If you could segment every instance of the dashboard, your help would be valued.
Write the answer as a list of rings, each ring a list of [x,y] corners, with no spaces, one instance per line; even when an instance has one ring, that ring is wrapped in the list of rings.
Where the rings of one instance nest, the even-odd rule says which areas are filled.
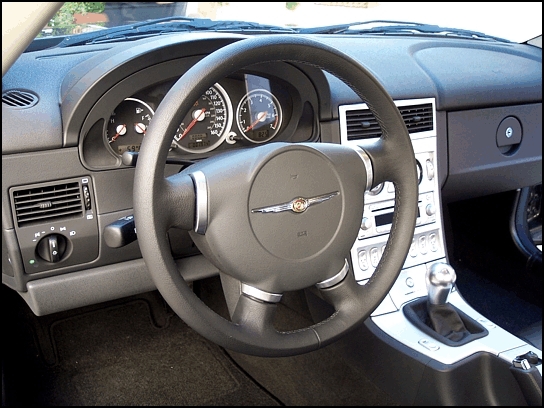
[[[112,246],[107,239],[108,225],[131,220],[133,209],[134,156],[146,142],[146,135],[153,126],[153,117],[172,85],[202,57],[245,36],[214,33],[186,33],[117,44],[91,45],[76,49],[54,49],[24,53],[3,79],[2,162],[3,283],[20,292],[37,316],[122,297],[154,289],[135,239]],[[541,90],[541,49],[524,45],[407,37],[391,39],[378,37],[322,36],[315,38],[359,60],[380,81],[396,103],[409,130],[418,164],[420,191],[418,223],[412,250],[404,267],[412,271],[448,256],[442,210],[444,203],[516,189],[541,182],[542,143]],[[292,143],[315,142],[352,145],[381,135],[363,100],[342,81],[316,66],[302,65],[293,60],[252,65],[211,85],[172,128],[172,141],[164,174],[175,174],[188,165],[219,154],[277,142]],[[360,234],[350,253],[356,280],[362,285],[371,277],[388,237],[394,193],[388,183],[368,192]],[[182,275],[189,281],[219,273],[200,254],[186,231],[169,230],[170,248]],[[504,120],[520,131],[519,138],[500,140]],[[392,298],[388,307],[398,310],[398,300]],[[62,205],[49,198],[62,195]],[[74,201],[74,208],[67,209],[65,203]],[[47,72],[48,80],[44,81],[39,72]],[[28,197],[33,204],[28,212]]]

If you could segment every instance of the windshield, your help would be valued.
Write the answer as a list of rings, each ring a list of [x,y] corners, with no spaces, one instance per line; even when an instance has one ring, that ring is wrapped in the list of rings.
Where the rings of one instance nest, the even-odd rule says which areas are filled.
[[[426,3],[408,2],[404,3],[390,2],[225,2],[66,2],[39,35],[41,37],[73,35],[103,30],[109,28],[159,18],[178,16],[191,18],[227,21],[236,20],[294,29],[352,24],[352,31],[345,27],[335,30],[323,31],[327,33],[361,33],[371,27],[367,25],[363,27],[355,24],[360,22],[379,21],[371,26],[380,27],[392,25],[384,21],[411,22],[454,29],[468,30],[515,42],[524,42],[542,34],[542,2],[498,2],[484,3],[466,2],[456,3],[448,2]],[[223,29],[223,31],[241,31],[241,27]],[[425,30],[412,30],[411,34],[423,34]],[[434,35],[445,34],[434,29]]]

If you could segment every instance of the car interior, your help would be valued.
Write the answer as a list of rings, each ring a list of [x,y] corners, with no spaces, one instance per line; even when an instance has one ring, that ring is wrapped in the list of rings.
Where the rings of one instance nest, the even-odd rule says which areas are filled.
[[[103,41],[82,40],[79,44],[27,40],[12,57],[3,51],[2,86],[2,405],[542,405],[542,45],[434,35],[331,34],[308,30],[299,33],[203,30]],[[60,4],[44,3],[41,17],[29,22],[32,39]]]

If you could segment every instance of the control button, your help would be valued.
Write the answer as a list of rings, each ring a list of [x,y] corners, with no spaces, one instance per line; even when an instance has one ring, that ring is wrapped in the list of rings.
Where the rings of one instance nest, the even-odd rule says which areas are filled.
[[[420,339],[418,343],[424,347],[431,351],[437,351],[440,347],[435,343],[427,339]]]
[[[434,167],[433,162],[429,159],[426,160],[427,176],[428,180],[432,180],[434,177]]]
[[[361,229],[363,230],[367,230],[371,228],[372,224],[372,223],[371,219],[367,218],[368,217],[363,217],[361,224]]]
[[[412,242],[409,253],[411,257],[416,257],[417,255],[417,248],[416,243],[414,238],[412,241]]]
[[[377,195],[382,191],[384,187],[384,183],[381,183],[376,186],[368,191],[369,194],[373,196]]]
[[[389,193],[393,193],[395,192],[395,188],[393,183],[391,182],[387,182],[387,192]]]
[[[378,263],[379,263],[380,257],[378,249],[375,247],[373,247],[370,251],[370,261],[373,267],[377,267]]]
[[[435,233],[431,233],[428,238],[429,248],[430,246],[431,251],[436,252],[438,249],[438,243],[437,238]]]
[[[84,205],[86,210],[91,210],[91,202],[90,193],[88,185],[84,185],[82,186],[84,201]]]
[[[477,321],[484,326],[488,328],[496,328],[496,325],[490,321],[484,318],[478,318]]]
[[[410,277],[408,277],[405,281],[406,286],[410,288],[413,288],[415,283],[414,284],[414,280]]]
[[[370,279],[365,279],[357,281],[358,284],[360,285],[364,285],[368,283]]]
[[[366,271],[369,267],[367,253],[366,249],[361,251],[359,251],[358,256],[358,260],[360,269],[364,271]]]
[[[434,204],[431,203],[427,205],[425,210],[427,215],[429,216],[433,216],[436,212],[436,208],[435,208]]]
[[[422,255],[425,255],[427,252],[427,237],[424,235],[419,237],[418,242],[419,250]]]

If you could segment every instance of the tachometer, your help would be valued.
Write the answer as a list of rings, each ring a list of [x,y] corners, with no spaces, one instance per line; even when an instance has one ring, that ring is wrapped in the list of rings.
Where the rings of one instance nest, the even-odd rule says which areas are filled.
[[[191,110],[185,117],[179,127],[173,139],[173,147],[177,147],[185,151],[192,153],[201,153],[208,152],[218,147],[225,139],[226,135],[232,124],[232,105],[229,97],[225,90],[218,83],[211,87],[196,101]]]
[[[272,139],[277,134],[280,129],[282,121],[282,112],[280,104],[274,95],[265,89],[256,89],[246,94],[238,106],[236,114],[238,127],[243,136],[250,141],[254,143],[263,143]]]
[[[118,105],[112,113],[109,120],[106,133],[107,143],[115,154],[122,155],[125,151],[138,152],[143,138],[146,132],[154,113],[153,109],[147,104],[139,99],[131,98],[126,98]]]

